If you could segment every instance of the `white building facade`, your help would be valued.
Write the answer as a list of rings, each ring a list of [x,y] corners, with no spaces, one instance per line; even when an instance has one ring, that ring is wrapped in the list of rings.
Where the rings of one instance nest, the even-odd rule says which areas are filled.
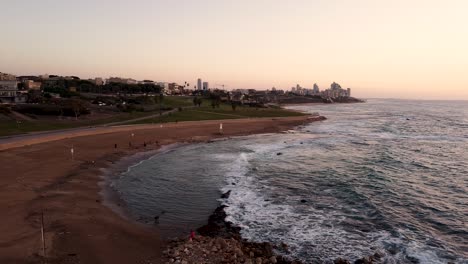
[[[201,90],[203,86],[202,81],[203,80],[199,78],[197,81],[197,90]]]
[[[209,90],[209,83],[207,82],[203,82],[203,90],[206,90],[204,91]]]

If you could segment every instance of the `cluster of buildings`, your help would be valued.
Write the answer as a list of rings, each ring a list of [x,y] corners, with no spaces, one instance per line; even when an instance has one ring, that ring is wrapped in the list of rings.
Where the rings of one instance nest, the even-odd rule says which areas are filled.
[[[165,95],[189,95],[193,93],[193,91],[207,91],[210,89],[209,82],[204,82],[199,78],[196,85],[194,85],[193,90],[190,89],[190,85],[186,82],[182,85],[172,82],[156,82],[149,80],[138,81],[134,79],[128,78],[115,77],[111,77],[106,80],[106,84],[112,83],[133,84],[153,84],[162,87],[163,91]]]
[[[209,91],[209,82],[203,82],[200,78],[193,90],[190,90],[187,81],[183,86],[173,82],[157,82],[150,80],[145,80],[139,81],[131,78],[117,77],[110,77],[106,79],[100,78],[100,77],[92,79],[81,79],[76,76],[62,76],[45,74],[36,76],[17,76],[0,72],[0,103],[17,103],[25,101],[26,94],[30,91],[40,91],[45,86],[59,86],[59,84],[65,80],[85,81],[96,86],[102,86],[107,84],[146,85],[156,85],[162,88],[164,95],[189,95],[193,93],[193,91]],[[78,87],[68,87],[67,89],[72,92],[76,92]]]
[[[44,85],[53,86],[65,80],[79,80],[88,82],[96,86],[100,86],[108,84],[145,85],[156,85],[160,87],[165,95],[190,95],[210,91],[209,83],[199,78],[191,90],[189,85],[186,81],[183,86],[176,83],[160,82],[156,82],[149,80],[138,81],[132,78],[112,77],[104,80],[103,78],[85,79],[83,80],[78,77],[74,76],[41,75],[37,76],[16,76],[4,73],[0,73],[0,103],[16,103],[25,101],[25,94],[32,90],[36,90],[40,91]],[[310,96],[319,97],[326,100],[351,97],[351,88],[344,89],[337,83],[333,82],[329,88],[321,91],[316,83],[312,88],[306,88],[302,87],[298,84],[289,91],[280,90],[274,87],[270,90],[262,91],[258,91],[254,89],[235,89],[228,93],[231,98],[238,100],[248,100],[245,98],[262,98],[262,101],[275,101],[279,98],[293,95],[298,96]],[[69,87],[70,91],[77,91],[73,87]]]
[[[297,84],[296,87],[292,87],[291,89],[291,93],[296,95],[309,96],[319,96],[324,99],[331,99],[343,97],[351,97],[351,88],[343,89],[338,83],[334,82],[333,82],[330,87],[331,88],[321,91],[320,90],[317,84],[314,84],[312,89],[304,88]]]
[[[332,102],[336,99],[351,98],[351,88],[343,89],[337,82],[333,82],[329,88],[321,91],[318,85],[314,83],[313,88],[302,88],[299,84],[294,87],[292,87],[290,91],[286,90],[276,89],[274,86],[272,89],[264,91],[260,91],[253,89],[235,89],[228,93],[232,99],[232,100],[250,103],[263,103],[278,102],[284,100],[293,96],[309,96],[328,102]]]
[[[201,91],[201,90],[205,91],[209,90],[209,82],[203,82],[202,79],[199,78],[197,81],[197,83],[196,90]]]

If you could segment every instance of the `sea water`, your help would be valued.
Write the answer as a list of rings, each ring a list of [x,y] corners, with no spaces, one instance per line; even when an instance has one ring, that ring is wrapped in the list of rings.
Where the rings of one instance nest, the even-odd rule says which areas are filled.
[[[131,168],[114,181],[113,186],[120,194],[135,219],[159,227],[164,237],[188,235],[189,230],[202,226],[220,201],[226,204],[227,220],[242,228],[241,236],[252,241],[288,244],[288,250],[282,253],[309,263],[326,263],[340,257],[352,260],[377,253],[383,256],[382,263],[468,263],[468,101],[432,101],[374,100],[360,104],[305,105],[290,107],[297,110],[324,115],[329,120],[309,124],[284,133],[248,136],[202,144],[186,145],[161,153]],[[219,200],[220,194],[231,190],[228,200]]]

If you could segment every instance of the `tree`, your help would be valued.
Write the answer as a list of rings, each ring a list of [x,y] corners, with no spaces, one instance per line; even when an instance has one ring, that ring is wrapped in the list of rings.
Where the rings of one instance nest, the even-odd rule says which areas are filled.
[[[75,116],[76,120],[78,120],[78,116],[80,116],[80,115],[84,108],[85,110],[84,102],[82,100],[78,99],[71,99],[69,103],[70,103],[70,106]]]
[[[193,102],[194,106],[196,106],[200,107],[202,103],[203,102],[201,98],[195,97],[194,96]]]
[[[231,105],[233,111],[236,111],[237,105],[237,103],[236,102],[232,102]]]
[[[211,104],[213,108],[218,107],[219,109],[221,101],[221,96],[217,93],[210,93],[211,103]]]
[[[159,112],[161,117],[162,115],[162,104],[164,99],[164,95],[161,89],[159,96]]]

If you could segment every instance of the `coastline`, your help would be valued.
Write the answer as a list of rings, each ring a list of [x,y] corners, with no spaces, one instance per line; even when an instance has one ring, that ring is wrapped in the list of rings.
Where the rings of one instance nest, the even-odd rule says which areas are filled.
[[[110,209],[122,218],[139,225],[143,224],[134,219],[129,212],[127,207],[117,191],[111,186],[112,180],[129,170],[133,167],[154,156],[167,150],[177,147],[180,143],[173,143],[175,144],[164,145],[159,148],[135,153],[123,156],[118,159],[107,167],[101,169],[100,181],[98,183],[101,189],[99,193],[102,199],[102,204]]]
[[[102,179],[103,171],[122,158],[136,153],[157,150],[163,145],[181,142],[203,142],[217,138],[284,131],[302,124],[319,120],[308,116],[301,117],[283,118],[246,119],[215,121],[183,122],[176,124],[165,124],[163,128],[155,125],[127,126],[123,130],[117,129],[91,135],[77,135],[56,139],[52,138],[42,139],[42,142],[29,142],[15,146],[10,145],[0,152],[2,168],[5,176],[0,180],[0,209],[3,213],[5,222],[0,231],[4,234],[0,241],[0,259],[2,263],[33,263],[42,262],[41,224],[40,217],[43,211],[46,243],[47,263],[130,263],[145,262],[160,263],[162,242],[157,231],[142,225],[138,225],[121,217],[102,202]],[[218,131],[220,122],[224,123],[224,132],[221,136]],[[70,145],[75,149],[74,160],[70,156]],[[129,135],[130,131],[135,134],[133,138]],[[114,149],[114,144],[118,144],[118,148]]]

